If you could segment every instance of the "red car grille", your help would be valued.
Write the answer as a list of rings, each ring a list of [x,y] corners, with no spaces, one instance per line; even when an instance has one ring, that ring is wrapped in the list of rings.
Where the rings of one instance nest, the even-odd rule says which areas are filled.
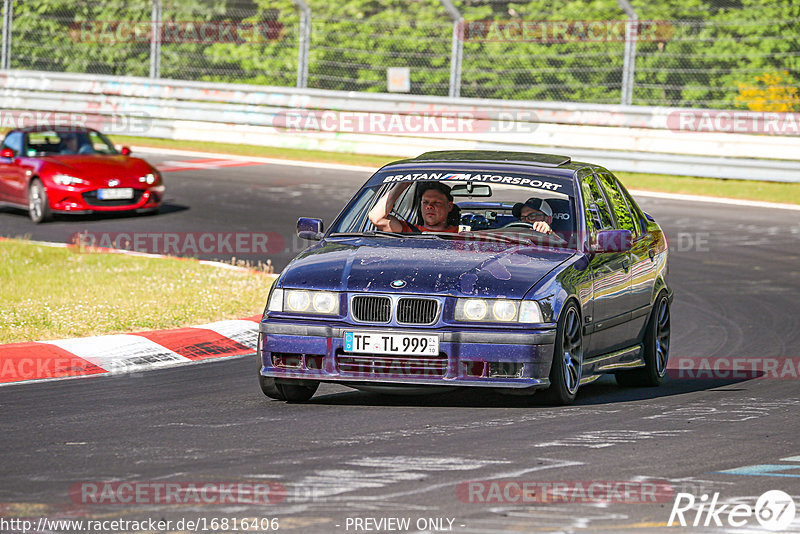
[[[447,370],[448,360],[446,356],[442,354],[435,356],[406,356],[359,354],[336,354],[336,362],[341,374],[375,377],[392,377],[390,376],[440,378],[445,376]]]
[[[97,191],[90,191],[82,194],[83,199],[88,205],[97,206],[103,206],[114,207],[119,206],[134,205],[140,202],[145,191],[136,189],[135,188],[133,199],[111,200],[101,200],[97,198]]]

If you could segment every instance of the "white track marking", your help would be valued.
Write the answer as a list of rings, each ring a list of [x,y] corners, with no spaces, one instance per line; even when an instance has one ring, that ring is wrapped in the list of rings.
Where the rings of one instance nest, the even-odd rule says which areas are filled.
[[[49,341],[43,343],[55,345],[110,372],[126,372],[191,362],[193,361],[141,336],[122,334]]]
[[[256,349],[258,333],[258,323],[246,320],[226,320],[200,325],[193,326],[193,328],[199,328],[208,329],[233,340],[254,350]]]

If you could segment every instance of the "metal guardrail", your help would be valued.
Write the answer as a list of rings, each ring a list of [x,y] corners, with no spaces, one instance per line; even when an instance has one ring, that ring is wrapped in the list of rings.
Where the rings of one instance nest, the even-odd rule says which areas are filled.
[[[765,135],[676,131],[669,129],[670,115],[680,111],[674,108],[514,101],[359,93],[289,88],[26,71],[7,71],[0,74],[0,114],[30,110],[79,114],[107,119],[116,116],[141,118],[128,126],[117,124],[111,133],[189,140],[222,141],[289,148],[306,148],[382,155],[413,156],[432,149],[494,149],[561,153],[605,165],[609,169],[636,172],[777,181],[800,182],[800,135]],[[383,133],[342,128],[332,131],[285,129],[286,116],[299,110],[345,114],[351,117],[362,112],[379,117],[424,115],[442,120],[446,117],[472,117],[478,126],[456,131],[414,131]]]

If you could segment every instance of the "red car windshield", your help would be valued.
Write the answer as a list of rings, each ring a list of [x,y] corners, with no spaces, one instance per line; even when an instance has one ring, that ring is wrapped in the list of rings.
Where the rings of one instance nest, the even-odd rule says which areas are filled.
[[[25,154],[30,157],[57,155],[90,155],[97,154],[114,155],[118,153],[114,146],[104,135],[97,131],[75,130],[54,130],[50,131],[35,131],[27,133]]]

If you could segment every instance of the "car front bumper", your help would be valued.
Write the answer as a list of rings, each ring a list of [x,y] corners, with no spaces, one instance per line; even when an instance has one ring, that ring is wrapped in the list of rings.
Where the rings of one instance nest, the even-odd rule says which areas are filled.
[[[144,211],[157,209],[161,204],[164,192],[164,186],[154,186],[143,189],[134,188],[134,198],[127,200],[104,201],[97,199],[97,189],[85,188],[80,189],[68,186],[55,186],[47,189],[51,211],[61,213],[70,213],[79,214],[97,212],[114,212],[135,210]]]
[[[262,375],[279,379],[297,379],[355,384],[399,384],[465,386],[538,389],[548,387],[555,337],[555,325],[533,330],[504,332],[495,330],[443,329],[436,330],[392,327],[336,326],[269,321],[260,322],[258,348]],[[343,348],[344,331],[356,332],[433,334],[439,337],[439,357],[356,354],[346,353]]]

